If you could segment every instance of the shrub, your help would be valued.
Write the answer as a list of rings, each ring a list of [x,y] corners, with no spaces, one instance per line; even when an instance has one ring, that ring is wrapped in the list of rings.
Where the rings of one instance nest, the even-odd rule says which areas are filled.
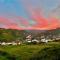
[[[9,53],[2,51],[0,51],[0,59],[3,60],[16,60],[17,59],[16,56],[12,55],[9,54]]]
[[[53,47],[45,48],[37,53],[38,54],[34,54],[32,58],[29,60],[60,60],[60,47],[56,46],[57,47]]]
[[[37,44],[37,42],[35,41],[33,41],[32,44]]]

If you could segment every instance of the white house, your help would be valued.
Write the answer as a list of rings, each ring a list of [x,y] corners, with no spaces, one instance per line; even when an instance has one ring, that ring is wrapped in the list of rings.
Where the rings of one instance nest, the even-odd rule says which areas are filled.
[[[2,42],[1,45],[6,45],[6,43],[4,42]]]
[[[22,44],[20,43],[19,41],[18,45]]]
[[[44,38],[43,39],[42,37],[41,42],[46,43],[48,43],[48,40]]]
[[[36,39],[33,39],[32,42],[36,42],[38,43],[40,42]]]
[[[12,44],[11,42],[9,42],[5,44],[9,45],[13,45]]]
[[[16,42],[12,42],[12,45],[17,45],[17,43]]]
[[[18,42],[19,43],[12,41],[14,42],[0,42],[0,45],[20,45],[22,43]]]
[[[31,43],[32,42],[31,39],[32,38],[31,35],[28,35],[26,38],[26,42]]]
[[[27,39],[31,39],[31,37],[33,36],[29,35],[25,38]]]

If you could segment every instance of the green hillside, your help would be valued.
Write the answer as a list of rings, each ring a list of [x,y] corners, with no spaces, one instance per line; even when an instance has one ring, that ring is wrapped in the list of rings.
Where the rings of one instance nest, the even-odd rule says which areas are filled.
[[[52,36],[52,35],[56,36],[55,35],[57,36],[60,35],[60,29],[58,28],[59,29],[49,30],[44,30],[46,31],[40,30],[19,30],[7,29],[0,28],[0,41],[7,41],[5,42],[10,41],[16,41],[17,40],[24,41],[27,35],[31,34],[33,38],[36,38],[42,36],[40,35],[44,35],[46,37],[50,35]]]
[[[60,60],[60,43],[58,42],[54,42],[46,44],[34,45],[27,45],[13,46],[0,46],[0,60]]]
[[[0,41],[11,41],[15,40],[13,41],[18,40],[24,40],[25,38],[25,31],[23,30],[18,30],[6,29],[0,29]]]

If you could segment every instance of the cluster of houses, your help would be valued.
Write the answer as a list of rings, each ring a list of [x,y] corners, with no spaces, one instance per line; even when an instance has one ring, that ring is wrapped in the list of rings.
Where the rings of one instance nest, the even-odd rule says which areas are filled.
[[[27,35],[29,36],[26,36],[25,42],[30,43],[34,42],[37,43],[42,43],[40,42],[45,43],[46,43],[56,40],[60,40],[60,34],[58,37],[54,36],[53,35],[53,39],[47,38],[49,37],[46,38],[43,36],[42,35],[40,40],[35,38],[33,39],[32,40],[32,35]],[[0,45],[21,45],[23,42],[19,40],[15,41],[9,42],[0,42]]]
[[[0,45],[21,45],[21,42],[16,42],[12,41],[14,42],[0,42]]]
[[[48,37],[44,38],[46,37],[43,36],[42,35],[40,40],[35,38],[33,40],[32,37],[33,36],[29,35],[26,37],[26,42],[31,43],[31,42],[42,43],[40,42],[45,43],[46,43],[54,41],[56,41],[60,40],[60,34],[58,37],[54,36],[53,37],[52,39]]]
[[[42,40],[32,39],[32,37],[33,36],[29,35],[26,37],[26,42],[30,43],[33,42],[39,43],[41,42],[48,43],[46,42],[50,41],[44,38],[40,39]]]
[[[46,43],[50,40],[48,40],[44,38],[40,39],[42,40],[32,39],[32,36],[30,35],[29,34],[26,38],[25,42],[31,43],[32,42],[36,42],[37,43],[42,42]],[[18,41],[6,42],[0,42],[0,45],[21,45],[22,43],[22,41],[20,41],[16,40]]]

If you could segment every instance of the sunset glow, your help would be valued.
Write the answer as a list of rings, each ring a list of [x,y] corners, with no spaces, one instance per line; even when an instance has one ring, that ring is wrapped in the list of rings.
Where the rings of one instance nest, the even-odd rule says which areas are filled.
[[[1,10],[0,10],[0,28],[6,28],[6,29],[18,29],[18,30],[27,30],[27,29],[30,29],[30,30],[51,30],[52,29],[60,28],[60,19],[57,18],[56,19],[57,15],[56,16],[51,16],[48,14],[48,17],[45,17],[45,14],[44,13],[45,11],[44,11],[44,8],[42,6],[41,7],[38,5],[36,7],[33,4],[25,4],[28,3],[27,0],[26,1],[19,1],[19,0],[16,0],[14,1],[14,0],[13,1],[11,0],[11,1],[5,1],[5,0],[4,1],[0,1],[1,4],[2,5],[2,9],[0,5],[0,8]],[[20,10],[21,8],[20,8],[20,5],[19,2],[21,3],[21,5],[23,5],[23,7],[22,7],[24,9],[24,12],[22,10]],[[13,9],[13,6],[16,10]],[[12,9],[11,11],[9,9]],[[6,6],[4,6],[5,4]],[[3,9],[5,9],[4,11]],[[48,13],[48,12],[45,12]],[[16,3],[16,2],[18,2]],[[9,5],[9,4],[11,4]],[[27,6],[27,5],[29,5]],[[10,7],[8,8],[8,7]],[[3,11],[1,12],[1,11]],[[11,11],[13,11],[11,12]],[[19,11],[21,11],[19,12]],[[22,12],[20,13],[20,12]],[[26,14],[24,15],[24,14]],[[36,2],[35,3],[36,3]],[[18,3],[18,4],[17,4]],[[15,6],[14,5],[15,5]],[[58,5],[57,5],[58,6]],[[48,7],[47,7],[48,8]],[[55,8],[55,7],[54,8]],[[18,10],[19,9],[19,10]],[[53,9],[52,9],[53,10]],[[51,12],[51,11],[50,11]],[[19,15],[20,14],[20,15]],[[51,15],[52,15],[52,14]]]

